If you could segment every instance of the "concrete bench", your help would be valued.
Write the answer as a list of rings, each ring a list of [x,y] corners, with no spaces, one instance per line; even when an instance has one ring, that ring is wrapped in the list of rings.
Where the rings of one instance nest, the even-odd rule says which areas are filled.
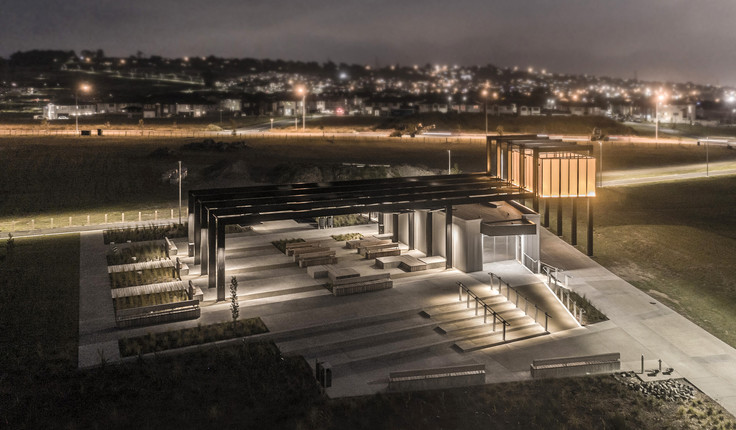
[[[410,255],[401,256],[402,260],[398,267],[407,272],[413,272],[425,270],[427,269],[427,265],[416,258]]]
[[[292,250],[293,261],[297,261],[302,255],[320,252],[326,252],[330,251],[330,248],[324,247],[317,247],[311,246],[309,247],[299,248]]]
[[[401,250],[397,248],[395,249],[390,249],[371,251],[366,252],[365,257],[367,259],[374,259],[380,257],[393,256],[397,256],[401,255]]]
[[[342,268],[334,266],[326,266],[328,271],[328,276],[331,282],[335,282],[337,280],[342,280],[342,279],[358,277],[361,276],[359,272],[351,268]]]
[[[390,279],[390,273],[377,273],[379,274],[372,275],[352,277],[337,279],[331,282],[332,285],[339,285],[337,286],[345,285],[362,282],[375,281],[381,281]]]
[[[430,256],[428,257],[422,257],[418,258],[419,261],[425,264],[427,270],[438,268],[445,268],[446,264],[446,258],[439,256]]]
[[[304,259],[300,259],[298,263],[300,268],[307,268],[313,266],[322,265],[337,264],[337,258],[333,255],[327,255],[327,256],[308,258]]]
[[[339,285],[332,285],[332,292],[334,296],[342,296],[346,295],[357,294],[386,289],[389,289],[393,287],[393,282],[390,278],[374,279],[369,280],[363,279],[365,277],[360,277],[356,278],[349,278],[356,281]]]
[[[393,372],[389,373],[389,391],[408,391],[451,388],[485,384],[485,365],[470,365],[407,371]]]
[[[318,265],[312,266],[307,267],[307,271],[308,275],[314,279],[320,279],[328,277],[328,266],[322,265]]]
[[[180,266],[180,274],[181,276],[185,276],[188,275],[190,270],[188,265],[185,263],[181,263]]]
[[[557,377],[563,377],[583,375],[591,373],[605,373],[614,372],[620,370],[620,353],[609,353],[597,355],[543,359],[534,360],[530,367],[531,376],[534,378]]]
[[[364,254],[370,252],[375,252],[384,250],[399,249],[398,243],[388,243],[386,244],[380,244],[365,246],[358,249],[358,254]]]
[[[368,248],[379,246],[392,244],[392,240],[376,240],[366,239],[368,240],[363,240],[358,244],[356,248],[359,254],[364,254]]]
[[[178,249],[176,245],[167,237],[164,237],[165,243],[166,244],[167,256],[173,255],[177,255],[178,253]]]
[[[380,257],[376,258],[376,264],[378,268],[383,269],[398,268],[402,260],[402,256],[387,256],[385,257]]]
[[[142,307],[120,310],[116,312],[116,327],[121,328],[134,327],[154,324],[158,324],[199,318],[200,314],[199,300],[188,300],[180,302],[158,305]]]
[[[346,241],[346,248],[351,249],[357,249],[362,242],[364,242],[365,239],[356,239],[352,240]]]
[[[285,245],[286,255],[290,256],[294,254],[294,250],[302,248],[311,247],[321,247],[328,241],[324,240],[312,240],[314,241],[294,242],[288,243]]]

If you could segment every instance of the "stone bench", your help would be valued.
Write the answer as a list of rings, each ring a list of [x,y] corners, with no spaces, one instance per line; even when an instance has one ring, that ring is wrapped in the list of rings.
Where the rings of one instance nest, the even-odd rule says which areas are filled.
[[[583,375],[591,373],[603,373],[614,372],[620,370],[620,353],[609,353],[604,354],[585,356],[553,358],[549,359],[540,359],[534,360],[530,367],[531,376],[534,378],[557,377],[563,377]]]
[[[300,268],[308,268],[312,266],[322,265],[337,264],[337,258],[333,255],[329,256],[316,257],[304,259],[300,259],[298,263]]]
[[[377,246],[388,245],[392,244],[392,240],[383,240],[363,239],[356,247],[359,254],[364,254],[368,248],[376,247]]]
[[[199,300],[194,299],[180,302],[142,307],[120,310],[116,312],[116,327],[121,328],[134,327],[180,321],[199,318],[200,314]]]
[[[332,293],[336,296],[350,295],[385,289],[389,289],[393,287],[393,282],[390,278],[390,273],[380,273],[380,274],[364,276],[353,277],[338,279],[331,283]]]
[[[401,255],[401,250],[397,248],[393,249],[386,249],[382,250],[370,251],[366,252],[365,257],[367,259],[373,259],[381,257],[392,256],[397,256]]]
[[[285,246],[286,255],[290,256],[293,255],[295,250],[298,249],[308,247],[322,247],[327,240],[313,240],[311,241],[295,242],[287,243]]]
[[[349,278],[359,277],[361,273],[351,268],[342,268],[334,266],[326,266],[328,271],[328,276],[331,282],[333,282],[344,279]]]
[[[304,248],[300,248],[293,250],[293,261],[298,261],[302,256],[315,253],[324,252],[330,252],[330,248],[324,247],[306,247]]]
[[[316,265],[307,267],[307,271],[308,275],[314,279],[320,279],[328,277],[328,270],[327,266],[323,265]]]
[[[415,257],[408,255],[401,256],[402,260],[398,267],[407,272],[413,272],[425,270],[427,269],[427,265]]]
[[[485,384],[485,365],[470,365],[407,371],[393,372],[389,373],[389,391],[408,391],[451,388]]]
[[[167,256],[173,255],[177,255],[178,253],[178,249],[176,245],[167,237],[164,237],[165,244],[166,246]]]
[[[385,244],[378,244],[365,246],[358,249],[358,254],[365,254],[369,252],[375,252],[384,250],[399,249],[399,244],[390,242]]]
[[[384,257],[380,257],[376,258],[376,263],[377,267],[381,269],[385,269],[398,268],[402,260],[402,256],[388,256]]]
[[[430,256],[428,257],[422,257],[418,258],[419,261],[425,264],[427,270],[438,268],[445,268],[446,264],[446,258],[439,256]]]

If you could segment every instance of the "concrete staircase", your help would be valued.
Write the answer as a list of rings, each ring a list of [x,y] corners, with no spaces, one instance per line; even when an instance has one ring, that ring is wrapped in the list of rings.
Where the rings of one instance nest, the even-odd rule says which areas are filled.
[[[364,318],[359,321],[350,320],[328,326],[314,327],[295,336],[289,336],[276,342],[284,354],[303,355],[310,363],[316,359],[330,363],[333,369],[381,360],[389,360],[420,353],[436,348],[448,348],[455,342],[435,331],[438,324],[419,315],[419,309],[410,310]]]
[[[527,339],[547,334],[542,325],[534,321],[534,314],[526,315],[523,309],[518,308],[499,293],[482,298],[498,315],[507,321],[510,325],[506,327],[505,339],[502,322],[497,321],[495,331],[493,331],[493,317],[490,313],[486,315],[484,324],[483,308],[479,306],[476,315],[475,302],[471,299],[469,308],[466,301],[443,304],[434,306],[421,312],[422,316],[437,323],[437,331],[453,340],[453,348],[460,352],[468,352]]]

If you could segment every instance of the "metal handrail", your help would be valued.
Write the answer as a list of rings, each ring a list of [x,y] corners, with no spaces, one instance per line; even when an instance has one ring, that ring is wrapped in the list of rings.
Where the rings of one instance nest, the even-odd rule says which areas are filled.
[[[523,298],[525,302],[524,307],[524,314],[529,316],[528,309],[528,304],[531,302],[528,298],[520,294],[516,288],[511,286],[508,282],[504,281],[501,277],[490,272],[489,271],[490,278],[490,286],[493,291],[494,284],[494,278],[497,278],[499,281],[499,288],[498,290],[499,294],[502,294],[503,283],[505,283],[507,288],[507,293],[506,297],[509,302],[511,301],[510,291],[513,290],[516,295],[516,299],[514,305],[519,309],[519,297]],[[547,331],[548,325],[548,320],[553,319],[546,311],[544,312],[545,318],[545,331]],[[538,313],[540,309],[537,304],[532,303],[535,308],[535,312],[534,321],[537,322],[538,317]]]

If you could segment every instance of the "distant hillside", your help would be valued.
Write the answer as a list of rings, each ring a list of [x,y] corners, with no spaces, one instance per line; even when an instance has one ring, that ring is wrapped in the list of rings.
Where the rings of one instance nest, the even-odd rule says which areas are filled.
[[[383,129],[412,128],[419,124],[426,128],[434,125],[434,131],[463,132],[485,132],[485,120],[483,114],[455,114],[427,113],[395,118],[369,117],[323,117],[309,122],[313,128],[329,128],[365,130],[370,129]],[[593,128],[599,128],[607,135],[637,135],[636,131],[632,128],[606,117],[595,116],[494,116],[488,115],[488,131],[495,133],[499,126],[503,127],[503,133],[590,134]]]

